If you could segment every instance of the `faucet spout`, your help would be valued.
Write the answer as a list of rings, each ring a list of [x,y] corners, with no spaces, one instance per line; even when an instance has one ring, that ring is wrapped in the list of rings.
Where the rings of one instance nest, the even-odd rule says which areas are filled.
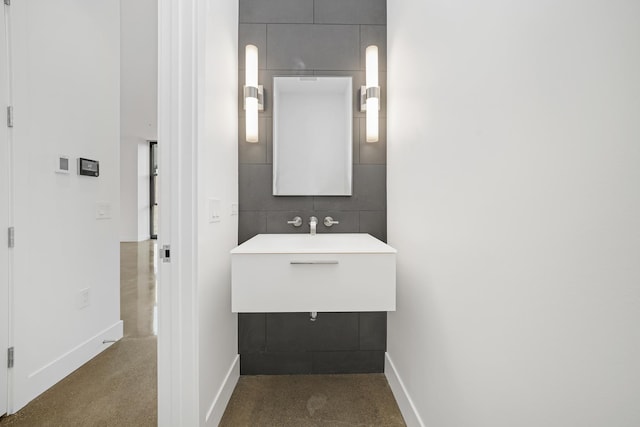
[[[316,228],[318,221],[317,217],[313,216],[312,216],[309,221],[310,227],[310,234],[313,235],[311,236],[316,235]]]

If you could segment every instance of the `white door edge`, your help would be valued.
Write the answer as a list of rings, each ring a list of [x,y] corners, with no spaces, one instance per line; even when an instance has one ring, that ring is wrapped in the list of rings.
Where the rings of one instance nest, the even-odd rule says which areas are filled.
[[[158,119],[159,189],[159,223],[158,246],[171,245],[171,262],[160,262],[158,272],[158,426],[194,426],[199,424],[198,365],[198,328],[196,264],[197,254],[196,187],[197,141],[199,134],[198,85],[202,61],[199,57],[204,28],[202,18],[205,5],[204,0],[187,0],[183,1],[159,0]]]
[[[11,311],[10,276],[11,262],[7,239],[8,228],[11,224],[11,186],[12,181],[11,170],[10,130],[5,120],[6,108],[11,104],[10,85],[10,69],[11,63],[9,55],[9,6],[3,4],[3,11],[0,17],[0,55],[2,67],[0,71],[0,105],[2,112],[0,126],[0,229],[2,236],[0,243],[0,390],[0,415],[11,412],[10,397],[10,375],[8,365],[8,349],[10,345],[10,315]]]

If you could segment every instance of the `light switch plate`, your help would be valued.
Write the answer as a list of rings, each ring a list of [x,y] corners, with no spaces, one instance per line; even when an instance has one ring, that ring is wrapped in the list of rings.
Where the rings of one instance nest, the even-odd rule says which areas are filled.
[[[100,220],[101,219],[107,219],[111,218],[111,204],[108,202],[96,202],[96,219]]]
[[[238,215],[238,207],[239,207],[238,203],[233,203],[231,206],[231,215],[233,216]]]
[[[221,201],[218,199],[210,198],[209,201],[209,222],[213,223],[214,222],[220,222],[221,218]]]
[[[77,298],[77,307],[80,309],[87,307],[90,305],[90,288],[86,288],[79,290]]]

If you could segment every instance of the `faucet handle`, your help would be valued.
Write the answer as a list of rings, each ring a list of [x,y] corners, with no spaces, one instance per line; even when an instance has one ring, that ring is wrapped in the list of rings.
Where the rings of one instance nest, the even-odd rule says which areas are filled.
[[[334,221],[332,217],[330,216],[328,216],[324,218],[324,224],[326,227],[330,227],[334,225],[339,224],[339,221]]]
[[[297,216],[292,219],[294,220],[287,221],[287,224],[290,224],[294,226],[295,227],[299,227],[302,225],[303,221],[301,217],[299,216]]]

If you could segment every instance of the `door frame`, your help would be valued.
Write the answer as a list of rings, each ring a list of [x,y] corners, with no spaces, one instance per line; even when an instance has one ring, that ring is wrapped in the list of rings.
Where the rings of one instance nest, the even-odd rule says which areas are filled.
[[[158,262],[158,426],[199,426],[199,364],[197,284],[197,146],[199,134],[200,88],[204,65],[205,0],[159,0],[158,7],[158,68],[158,146],[159,168],[163,173],[158,177],[160,190],[158,247],[161,253],[164,245],[170,245],[170,262]]]
[[[12,195],[13,187],[12,136],[11,128],[4,121],[5,108],[12,104],[11,97],[11,59],[9,42],[10,32],[10,10],[8,5],[4,4],[2,14],[0,18],[0,55],[4,60],[3,70],[0,71],[1,81],[3,95],[0,102],[2,108],[3,123],[0,123],[2,135],[0,139],[0,187],[0,206],[2,210],[0,214],[0,230],[5,237],[8,229],[12,224]],[[11,370],[8,366],[8,349],[12,343],[11,315],[12,309],[11,275],[12,261],[11,251],[5,239],[0,244],[0,261],[3,273],[0,279],[0,300],[2,304],[0,311],[0,388],[0,416],[12,412],[11,403]]]

